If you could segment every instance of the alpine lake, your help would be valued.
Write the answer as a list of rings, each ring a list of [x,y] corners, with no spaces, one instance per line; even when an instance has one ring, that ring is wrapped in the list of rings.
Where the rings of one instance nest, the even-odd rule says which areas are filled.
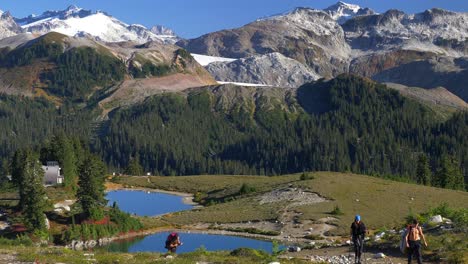
[[[193,205],[185,203],[183,197],[173,194],[158,192],[127,190],[118,190],[108,192],[106,198],[110,207],[115,202],[121,210],[139,216],[148,216],[152,217],[174,212],[193,209]],[[244,247],[261,250],[271,253],[273,248],[272,241],[267,241],[228,235],[209,234],[203,233],[193,233],[189,231],[179,232],[180,239],[183,244],[177,250],[178,253],[182,253],[191,252],[201,248],[211,251],[227,250],[228,251]],[[164,252],[168,251],[164,247],[165,241],[170,232],[161,232],[145,236],[113,241],[105,248],[111,252],[126,252],[130,253],[137,252]]]

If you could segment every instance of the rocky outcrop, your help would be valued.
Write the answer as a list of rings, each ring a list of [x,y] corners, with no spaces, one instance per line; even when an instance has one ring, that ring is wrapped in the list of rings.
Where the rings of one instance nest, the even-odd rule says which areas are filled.
[[[319,75],[303,64],[293,59],[286,57],[279,53],[270,53],[270,54],[254,56],[229,62],[216,62],[208,64],[206,68],[213,76],[216,80],[226,82],[236,82],[262,84],[278,87],[288,87],[295,88],[300,86],[305,83],[313,81],[319,78]]]
[[[308,66],[321,76],[328,77],[335,76],[340,73],[347,71],[348,60],[350,49],[344,38],[344,33],[340,25],[324,11],[305,8],[297,8],[292,12],[255,21],[240,28],[220,31],[208,34],[195,39],[181,41],[176,43],[193,53],[232,58],[242,58],[255,55],[279,52],[285,56],[296,60]]]
[[[85,241],[77,240],[72,240],[71,243],[66,246],[68,248],[75,250],[83,250],[92,249],[96,247],[97,246],[103,246],[107,245],[115,239],[112,238],[101,238],[97,240],[89,240]]]
[[[383,71],[397,67],[414,61],[418,61],[430,59],[436,57],[436,54],[431,52],[414,51],[410,50],[394,50],[394,51],[374,53],[356,58],[351,61],[349,69],[350,73],[358,75],[365,77],[372,77],[377,74]]]
[[[431,9],[419,14],[407,14],[398,10],[390,10],[382,14],[354,17],[342,25],[348,42],[353,49],[368,51],[378,51],[396,49],[408,49],[422,51],[427,51],[456,56],[460,56],[467,55],[468,19],[468,13],[462,13],[452,12],[440,9]]]
[[[22,30],[20,26],[14,21],[14,19],[9,12],[2,13],[4,12],[0,11],[0,39],[16,35],[17,34],[22,32]]]
[[[399,66],[384,70],[372,76],[373,79],[380,82],[390,82],[402,84],[408,86],[412,86],[426,88],[432,88],[443,87],[464,100],[466,102],[468,102],[468,91],[466,84],[468,81],[468,58],[456,58],[443,56],[419,61],[413,61]]]

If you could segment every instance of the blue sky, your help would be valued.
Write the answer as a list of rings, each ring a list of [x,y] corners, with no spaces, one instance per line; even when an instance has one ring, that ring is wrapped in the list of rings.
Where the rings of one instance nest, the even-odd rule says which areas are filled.
[[[46,10],[58,10],[66,8],[69,4],[74,4],[86,9],[102,10],[129,24],[137,23],[149,27],[156,24],[163,25],[173,29],[179,35],[186,38],[190,38],[221,29],[239,27],[258,18],[285,12],[299,6],[317,8],[326,8],[339,0],[0,0],[0,10],[9,11],[16,17],[23,17],[33,13],[39,14]],[[419,12],[434,7],[438,7],[455,11],[468,12],[468,0],[350,0],[344,2],[358,4],[364,7],[369,7],[379,12],[383,12],[389,9],[399,9],[409,13]]]

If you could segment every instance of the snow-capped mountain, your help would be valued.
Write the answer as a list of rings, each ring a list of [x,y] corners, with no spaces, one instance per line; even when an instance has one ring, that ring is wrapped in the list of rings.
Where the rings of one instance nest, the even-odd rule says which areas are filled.
[[[71,5],[67,9],[60,11],[47,11],[38,16],[32,15],[25,18],[16,19],[16,23],[19,24],[24,31],[28,32],[44,34],[53,31],[72,36],[78,36],[89,35],[106,42],[134,41],[140,43],[151,41],[165,42],[173,43],[178,39],[173,35],[169,36],[166,34],[158,34],[141,25],[129,25],[101,11],[95,11],[87,10]]]
[[[357,5],[349,4],[341,1],[323,10],[326,12],[334,19],[340,24],[342,24],[351,18],[358,16],[375,14],[376,13],[372,10],[368,8],[363,8]]]
[[[0,10],[0,39],[16,35],[17,34],[22,32],[22,29],[17,24],[14,20],[14,19],[9,12],[4,12]]]

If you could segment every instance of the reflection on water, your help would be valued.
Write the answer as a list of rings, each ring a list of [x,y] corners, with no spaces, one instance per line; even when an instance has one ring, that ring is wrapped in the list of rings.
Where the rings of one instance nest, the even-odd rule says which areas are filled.
[[[191,209],[194,206],[183,203],[183,198],[179,196],[169,194],[153,192],[122,190],[118,190],[114,191],[107,192],[106,198],[109,206],[112,206],[114,200],[122,211],[141,216],[152,216]]]
[[[268,241],[257,240],[255,239],[231,236],[207,234],[189,233],[179,233],[183,245],[178,248],[177,253],[182,253],[191,252],[203,246],[209,251],[229,250],[233,250],[241,247],[245,247],[262,250],[271,253],[272,251],[272,243]],[[115,252],[164,252],[168,251],[164,247],[164,243],[170,232],[164,232],[129,240],[116,241],[107,246],[108,251]]]
[[[138,237],[135,237],[119,240],[110,244],[109,245],[105,247],[108,251],[113,252],[129,252],[130,249],[132,245],[133,245],[140,242],[140,241],[144,240],[144,237],[140,237],[142,236]]]

